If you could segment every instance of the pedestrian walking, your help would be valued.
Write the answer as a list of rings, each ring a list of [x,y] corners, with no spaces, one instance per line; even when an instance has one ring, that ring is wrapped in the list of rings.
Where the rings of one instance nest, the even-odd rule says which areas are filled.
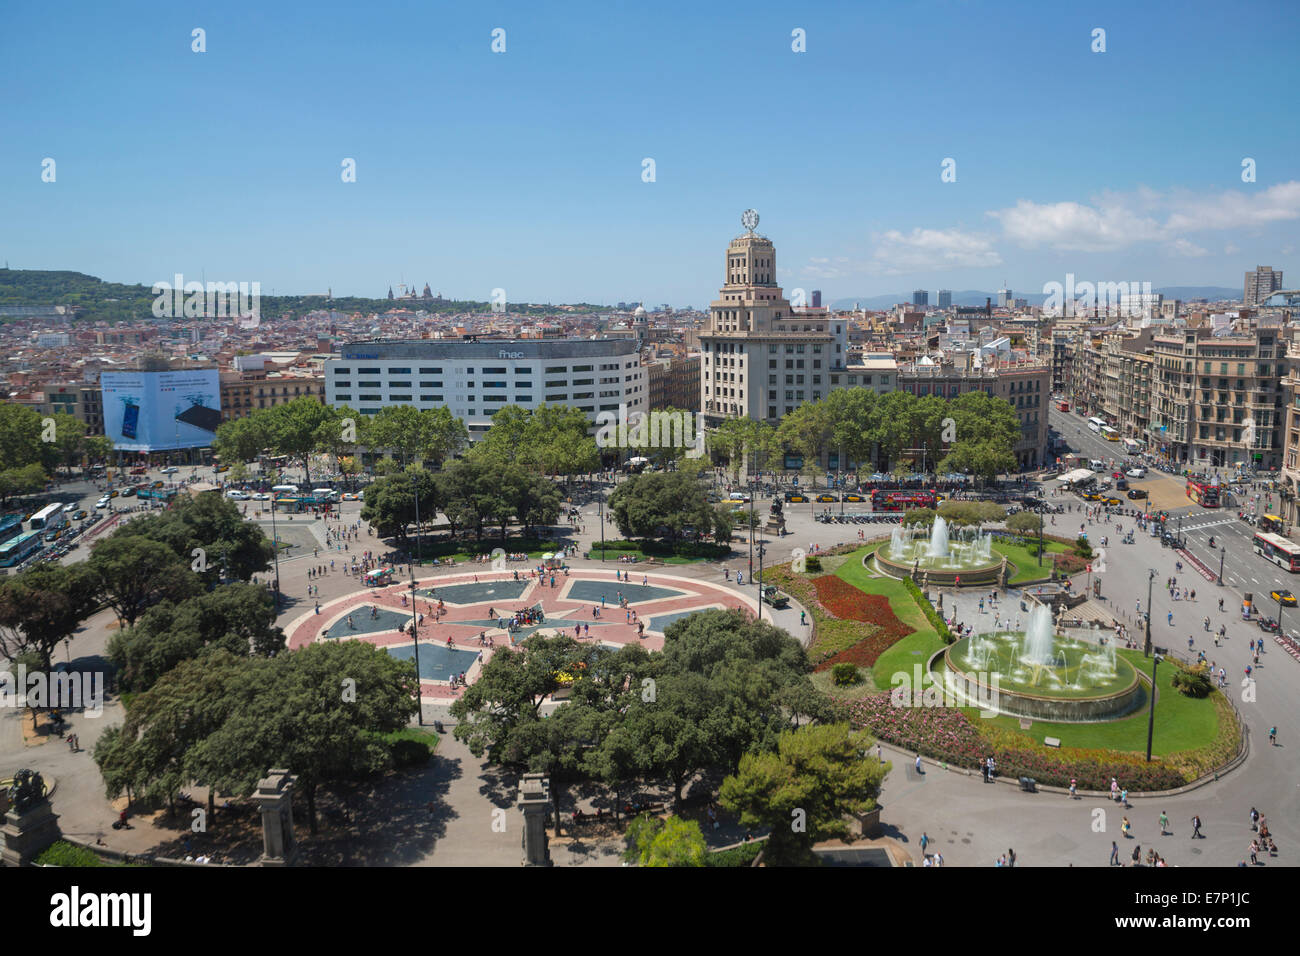
[[[921,758],[919,752],[916,754],[914,767],[917,774],[923,774]]]
[[[1168,835],[1168,827],[1169,819],[1166,812],[1162,811],[1159,817],[1160,831],[1162,836]]]
[[[1122,866],[1122,865],[1119,859],[1119,852],[1117,842],[1112,841],[1112,848],[1109,861],[1109,865],[1116,866]]]
[[[1070,797],[1073,799],[1078,799],[1076,778],[1071,777],[1069,788]]]
[[[1270,744],[1276,746],[1277,729],[1276,726],[1271,726],[1269,732],[1269,740]]]
[[[1191,823],[1193,830],[1192,839],[1202,838],[1201,829],[1202,824],[1199,815],[1194,815],[1191,819]]]

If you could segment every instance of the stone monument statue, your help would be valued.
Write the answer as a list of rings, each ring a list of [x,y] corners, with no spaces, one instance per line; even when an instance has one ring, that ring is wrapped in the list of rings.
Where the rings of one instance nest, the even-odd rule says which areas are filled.
[[[23,866],[29,863],[43,850],[59,838],[58,818],[52,811],[46,785],[40,773],[29,769],[21,769],[15,775],[6,795],[7,808],[0,818],[0,838],[3,848],[0,852],[0,865]]]
[[[550,804],[549,779],[542,773],[528,773],[523,776],[518,791],[517,804],[524,815],[524,826],[522,841],[524,855],[523,866],[547,866],[551,864],[546,827],[546,817]]]
[[[298,850],[295,837],[292,807],[292,793],[297,779],[286,769],[272,769],[267,777],[259,781],[257,789],[253,796],[260,808],[265,849],[259,864],[269,867],[285,867],[293,864]]]

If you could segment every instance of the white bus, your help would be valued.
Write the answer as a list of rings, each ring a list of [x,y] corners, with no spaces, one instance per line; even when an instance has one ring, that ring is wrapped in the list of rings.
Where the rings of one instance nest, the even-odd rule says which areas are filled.
[[[298,485],[293,484],[274,485],[271,490],[275,495],[297,495],[300,490]]]
[[[1131,455],[1136,455],[1141,451],[1142,445],[1138,440],[1131,438],[1125,438],[1123,442],[1126,452]]]
[[[1090,430],[1096,432],[1100,432],[1102,428],[1106,426],[1105,420],[1097,417],[1087,419]]]
[[[1300,571],[1300,545],[1275,533],[1260,532],[1254,535],[1253,546],[1254,552],[1290,572],[1294,573]]]
[[[34,514],[30,520],[29,529],[34,531],[41,530],[55,530],[63,526],[66,521],[66,515],[61,504],[57,503],[52,503]]]

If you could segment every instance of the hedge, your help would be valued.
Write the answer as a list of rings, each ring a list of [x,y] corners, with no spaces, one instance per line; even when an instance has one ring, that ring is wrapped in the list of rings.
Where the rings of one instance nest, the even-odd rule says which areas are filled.
[[[929,623],[946,643],[950,645],[956,642],[956,638],[952,633],[947,624],[931,604],[924,596],[919,588],[912,579],[909,577],[904,579],[904,584],[908,592],[921,610]]]

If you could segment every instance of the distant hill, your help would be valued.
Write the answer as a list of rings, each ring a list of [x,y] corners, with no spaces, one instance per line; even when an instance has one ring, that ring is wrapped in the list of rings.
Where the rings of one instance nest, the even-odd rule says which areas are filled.
[[[153,318],[152,309],[155,298],[151,285],[129,285],[107,282],[90,275],[69,271],[23,270],[0,269],[0,306],[46,306],[63,305],[77,307],[77,321],[131,321]],[[319,295],[293,296],[271,296],[263,294],[259,300],[262,319],[276,319],[283,315],[298,317],[312,311],[326,308],[346,313],[376,313],[395,308],[406,308],[434,313],[455,313],[486,310],[491,307],[486,302],[458,301],[390,300],[386,298],[340,297],[329,299]],[[509,303],[511,313],[546,314],[555,311],[551,305]]]
[[[1241,301],[1242,289],[1216,286],[1176,286],[1172,287],[1156,287],[1151,290],[1167,298],[1187,301],[1196,299]],[[870,296],[838,298],[827,303],[831,309],[853,309],[856,303],[860,308],[870,310],[888,309],[898,304],[911,302],[911,292]],[[997,301],[996,292],[973,290],[953,291],[952,296],[954,306],[973,307],[983,306],[987,300]],[[1042,305],[1046,298],[1045,294],[1012,290],[1014,297],[1025,299],[1029,305]],[[929,308],[937,307],[937,290],[929,290]]]

